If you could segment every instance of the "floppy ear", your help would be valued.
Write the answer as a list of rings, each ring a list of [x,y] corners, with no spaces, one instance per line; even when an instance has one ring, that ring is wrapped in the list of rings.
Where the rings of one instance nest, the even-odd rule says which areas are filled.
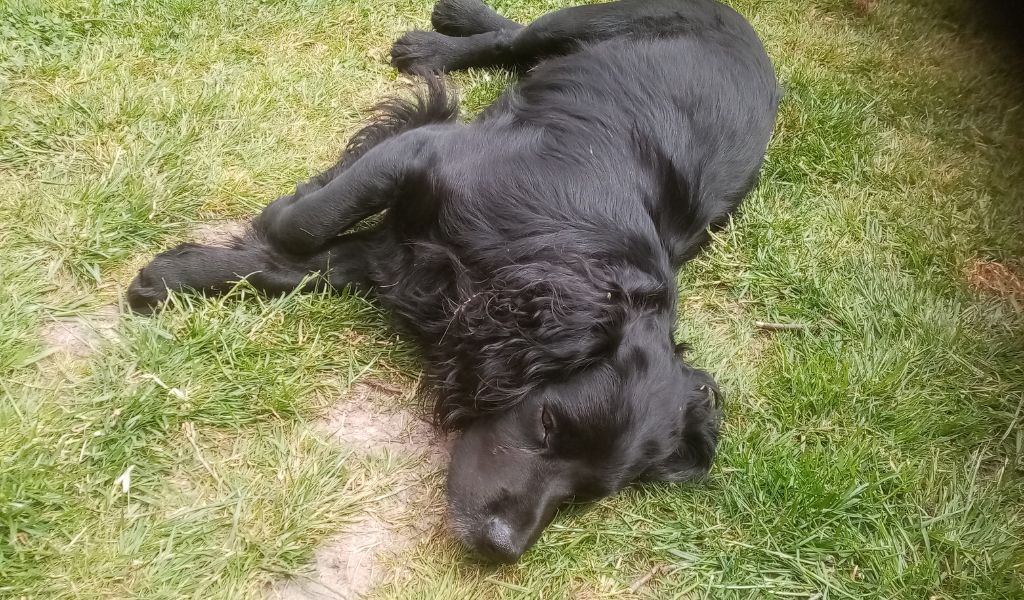
[[[652,276],[629,266],[592,265],[584,261],[566,264],[567,259],[560,256],[559,260],[528,262],[500,268],[484,280],[486,287],[472,287],[478,283],[468,276],[460,298],[436,343],[428,351],[428,378],[435,392],[435,421],[444,427],[455,430],[481,414],[498,412],[514,406],[544,380],[554,377],[564,377],[592,365],[615,349],[628,314],[639,309],[662,309],[672,303],[668,289]]]
[[[674,448],[665,458],[648,468],[644,475],[644,479],[657,481],[680,482],[703,478],[710,470],[716,451],[720,419],[720,406],[721,392],[710,374],[684,366],[686,389],[681,399],[680,418],[672,432]]]

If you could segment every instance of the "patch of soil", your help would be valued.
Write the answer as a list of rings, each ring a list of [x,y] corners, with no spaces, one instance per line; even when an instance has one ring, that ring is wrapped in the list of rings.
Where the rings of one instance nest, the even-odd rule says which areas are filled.
[[[319,426],[342,445],[371,454],[389,452],[411,460],[415,466],[398,473],[392,485],[382,486],[393,492],[375,502],[368,512],[339,535],[316,551],[313,575],[288,581],[271,589],[270,597],[282,600],[319,600],[360,597],[372,591],[375,586],[391,576],[399,563],[395,558],[442,533],[444,521],[444,498],[440,475],[449,454],[448,443],[427,422],[401,405],[411,392],[374,381],[357,383],[348,395],[331,408]]]
[[[878,4],[878,0],[853,0],[852,4],[855,14],[861,17],[865,17],[875,12]]]
[[[43,325],[39,334],[46,347],[52,354],[74,359],[85,358],[95,353],[102,341],[114,339],[116,326],[119,316],[118,307],[112,305],[103,307],[90,315],[56,319]]]
[[[1024,302],[1024,277],[1016,270],[1000,262],[984,260],[977,260],[968,268],[967,278],[968,284],[976,291],[997,295],[1011,301],[1019,308]]]
[[[447,455],[445,441],[423,417],[403,407],[414,392],[410,389],[399,388],[375,381],[364,381],[355,384],[345,397],[330,408],[319,424],[320,428],[343,444],[358,449],[374,452],[386,450],[411,454],[423,454],[430,463],[439,464]]]
[[[199,224],[193,231],[193,238],[196,243],[205,245],[216,246],[223,246],[229,244],[233,239],[244,236],[247,231],[249,221],[245,220],[225,220]]]

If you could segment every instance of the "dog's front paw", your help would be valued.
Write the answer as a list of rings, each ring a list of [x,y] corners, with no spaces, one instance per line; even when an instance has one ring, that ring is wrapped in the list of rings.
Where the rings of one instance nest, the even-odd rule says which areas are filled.
[[[126,298],[129,306],[134,313],[147,314],[154,312],[168,297],[171,290],[179,290],[187,288],[202,288],[203,286],[190,280],[194,264],[206,269],[218,262],[210,260],[209,252],[217,249],[190,243],[179,245],[156,256],[144,267],[140,270],[127,289]]]
[[[300,197],[296,194],[279,198],[265,207],[252,223],[252,229],[256,236],[265,240],[277,249],[297,254],[308,254],[316,250],[328,240],[311,234],[307,228],[296,222],[297,215],[302,213],[295,208]]]
[[[442,72],[450,69],[450,58],[453,49],[452,38],[436,32],[424,31],[409,31],[396,41],[391,50],[391,62],[393,66],[403,73],[432,72]]]
[[[286,219],[286,211],[297,202],[297,195],[279,197],[263,208],[260,213],[253,220],[253,229],[260,233],[265,237],[273,241],[278,231],[282,228],[280,223]]]
[[[142,314],[151,314],[168,296],[168,289],[162,277],[156,276],[151,271],[152,264],[142,268],[130,284],[126,294],[129,307],[134,312]]]

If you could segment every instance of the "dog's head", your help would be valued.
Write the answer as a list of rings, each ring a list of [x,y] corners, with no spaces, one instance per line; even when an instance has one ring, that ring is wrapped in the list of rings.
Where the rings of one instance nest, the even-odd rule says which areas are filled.
[[[631,483],[641,481],[679,482],[702,477],[710,469],[716,448],[718,427],[718,388],[710,374],[689,367],[680,359],[667,336],[642,321],[627,323],[616,349],[604,360],[540,386],[508,410],[478,417],[466,426],[454,448],[448,476],[449,515],[456,534],[469,547],[490,560],[513,562],[536,541],[560,505],[570,500],[591,500],[613,494]]]

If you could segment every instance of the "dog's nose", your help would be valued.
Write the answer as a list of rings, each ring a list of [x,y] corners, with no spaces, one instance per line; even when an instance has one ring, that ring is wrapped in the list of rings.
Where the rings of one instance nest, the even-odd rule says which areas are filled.
[[[511,528],[507,522],[498,518],[490,518],[484,526],[478,538],[477,550],[486,558],[495,562],[510,563],[518,559],[521,553],[515,546]]]

